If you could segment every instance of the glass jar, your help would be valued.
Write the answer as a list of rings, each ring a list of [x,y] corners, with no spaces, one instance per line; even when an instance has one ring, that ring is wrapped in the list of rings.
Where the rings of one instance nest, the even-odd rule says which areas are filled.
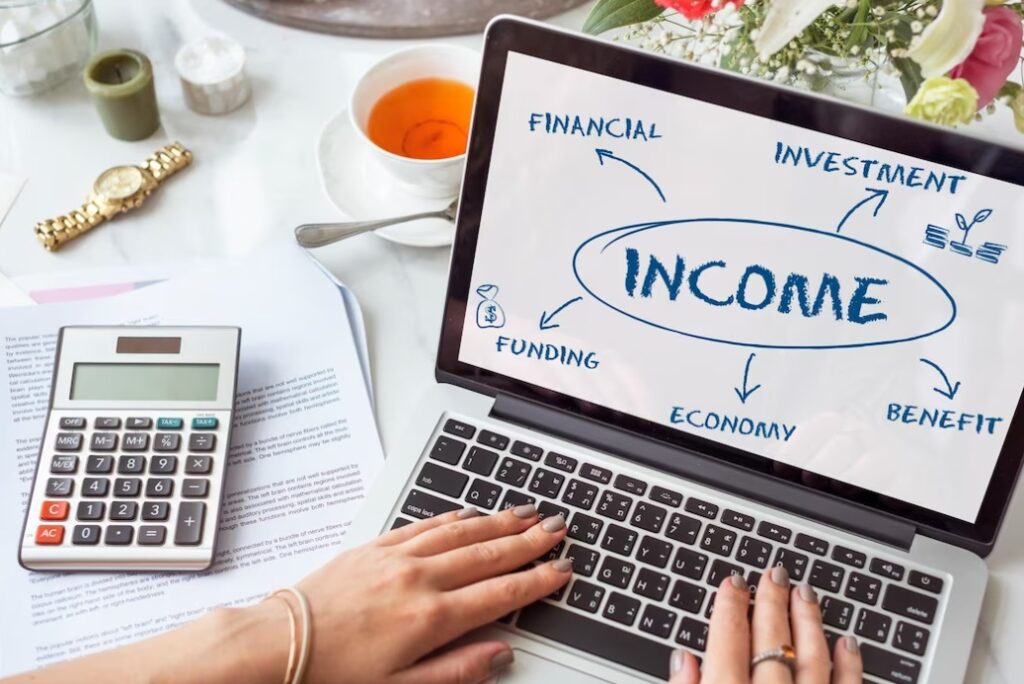
[[[10,95],[29,95],[47,90],[79,74],[97,46],[97,24],[92,0],[0,0],[0,92]]]

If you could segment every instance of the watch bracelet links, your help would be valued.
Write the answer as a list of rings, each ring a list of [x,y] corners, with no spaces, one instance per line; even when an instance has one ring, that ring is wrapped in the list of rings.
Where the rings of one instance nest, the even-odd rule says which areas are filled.
[[[144,162],[142,167],[152,175],[155,180],[159,182],[191,164],[193,154],[180,143],[176,142],[159,149]]]
[[[87,202],[78,209],[59,217],[38,222],[34,227],[34,231],[37,238],[48,251],[56,251],[63,244],[88,231],[105,220],[98,205],[93,202]]]

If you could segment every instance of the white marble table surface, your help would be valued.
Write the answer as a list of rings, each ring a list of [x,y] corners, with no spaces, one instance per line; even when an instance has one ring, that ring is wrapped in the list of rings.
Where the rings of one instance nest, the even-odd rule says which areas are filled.
[[[0,170],[18,172],[29,179],[0,230],[0,272],[12,275],[237,254],[269,240],[287,237],[297,223],[341,218],[322,190],[315,159],[315,145],[322,125],[343,108],[357,76],[381,55],[408,43],[340,38],[304,32],[263,23],[216,0],[96,0],[102,47],[138,47],[153,59],[164,128],[147,141],[131,143],[112,140],[103,131],[81,83],[72,82],[41,96],[25,99],[0,97]],[[433,362],[446,281],[448,250],[400,247],[370,235],[319,250],[317,255],[352,288],[365,307],[379,419],[385,446],[396,441],[419,394],[433,382]],[[116,164],[141,161],[157,146],[178,138],[196,151],[196,162],[129,219],[111,223],[54,256],[37,245],[30,228],[38,219],[64,212],[79,204],[98,171]],[[999,544],[989,560],[991,579],[967,677],[968,682],[1024,682],[1024,528],[1024,498],[1016,497]],[[246,46],[254,99],[238,112],[215,118],[199,116],[186,109],[172,65],[176,47],[205,26],[227,32]],[[564,26],[580,26],[587,10],[580,9],[554,20]],[[464,45],[479,46],[480,36],[448,39]]]

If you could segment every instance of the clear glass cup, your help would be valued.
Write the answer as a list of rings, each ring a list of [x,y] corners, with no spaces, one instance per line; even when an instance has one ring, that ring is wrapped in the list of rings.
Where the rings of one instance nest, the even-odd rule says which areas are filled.
[[[83,67],[95,50],[97,41],[97,23],[92,0],[0,0],[0,92],[10,95],[29,95],[45,91],[80,74]]]

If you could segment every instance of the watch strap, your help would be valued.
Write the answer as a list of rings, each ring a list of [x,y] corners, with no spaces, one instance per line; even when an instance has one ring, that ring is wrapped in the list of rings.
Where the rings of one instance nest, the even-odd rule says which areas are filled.
[[[35,225],[34,230],[36,237],[47,250],[52,252],[58,250],[63,244],[88,231],[106,220],[97,204],[91,201],[85,203],[79,208],[57,218],[41,221]]]
[[[193,157],[192,153],[180,143],[176,142],[159,149],[142,164],[142,168],[149,172],[158,183],[189,165]]]

